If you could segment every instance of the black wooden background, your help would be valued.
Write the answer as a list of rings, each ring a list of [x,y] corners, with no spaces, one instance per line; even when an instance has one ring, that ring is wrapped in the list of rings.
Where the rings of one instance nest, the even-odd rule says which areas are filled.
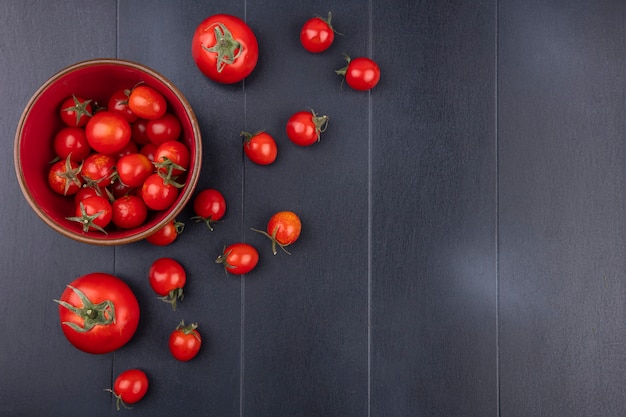
[[[21,0],[0,2],[0,125],[2,133],[1,174],[0,416],[153,416],[178,415],[240,417],[542,416],[603,417],[626,415],[625,144],[626,3],[621,0],[357,1],[198,0],[176,1],[103,0],[98,2]],[[188,225],[174,245],[160,248],[143,242],[115,248],[90,246],[61,237],[36,217],[22,196],[15,178],[12,151],[16,123],[31,94],[51,75],[74,62],[97,57],[115,57],[138,61],[164,74],[184,92],[200,120],[204,146],[202,174],[198,188],[220,188],[229,202],[227,217],[213,232],[189,220],[189,208],[178,218]],[[141,324],[132,342],[112,355],[94,356],[75,350],[62,335],[54,302],[72,279],[95,270],[117,274],[132,286],[142,305]],[[243,17],[256,33],[261,48],[259,66],[245,82],[230,86],[214,84],[197,71],[190,54],[191,35],[202,19],[218,12]],[[146,279],[150,262],[163,255],[177,258],[189,272],[187,295],[175,313],[154,297]],[[305,228],[288,255],[272,256],[264,238],[249,229],[263,227],[272,212],[286,209],[300,213]],[[290,113],[310,107],[331,117],[330,126],[317,145],[299,149],[287,140],[283,128]],[[344,65],[342,54],[372,56],[382,67],[382,80],[370,94],[349,90],[332,71]],[[130,367],[143,368],[152,380],[149,394],[131,410],[116,411],[108,389],[116,375]],[[240,240],[253,243],[262,250],[259,268],[242,278],[228,277],[214,260],[225,244]],[[339,35],[331,49],[320,55],[307,54],[298,42],[299,29],[307,18],[330,11]],[[187,364],[174,361],[167,349],[167,336],[181,319],[198,322],[206,342],[199,356]],[[239,132],[262,129],[274,134],[280,144],[279,159],[270,167],[254,166],[242,156]]]

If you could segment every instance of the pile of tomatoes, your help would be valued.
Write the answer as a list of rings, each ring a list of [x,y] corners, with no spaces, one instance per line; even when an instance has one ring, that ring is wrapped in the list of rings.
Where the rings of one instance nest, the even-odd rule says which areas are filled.
[[[141,84],[113,92],[103,107],[89,98],[73,95],[62,102],[59,109],[59,116],[64,126],[55,133],[53,144],[56,157],[48,172],[48,182],[53,191],[74,200],[75,211],[66,217],[81,224],[84,231],[97,230],[107,234],[107,228],[131,229],[142,225],[146,220],[150,211],[157,211],[169,209],[177,198],[190,162],[190,150],[181,140],[182,125],[178,118],[169,111],[167,102],[163,95],[149,85]]]

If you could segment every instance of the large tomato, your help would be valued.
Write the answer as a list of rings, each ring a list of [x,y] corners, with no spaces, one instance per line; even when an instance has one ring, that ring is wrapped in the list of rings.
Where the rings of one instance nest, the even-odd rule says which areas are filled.
[[[69,342],[77,348],[87,353],[102,354],[111,352],[120,348],[130,341],[138,326],[140,315],[139,304],[133,292],[127,284],[118,277],[105,273],[96,272],[83,275],[69,284],[62,294],[59,300],[55,300],[59,305],[59,316],[62,330]]]
[[[258,42],[251,28],[242,20],[235,16],[224,14],[216,14],[202,21],[195,31],[193,36],[191,50],[193,59],[198,67],[206,76],[215,81],[226,84],[236,83],[247,77],[254,69],[258,60]]]

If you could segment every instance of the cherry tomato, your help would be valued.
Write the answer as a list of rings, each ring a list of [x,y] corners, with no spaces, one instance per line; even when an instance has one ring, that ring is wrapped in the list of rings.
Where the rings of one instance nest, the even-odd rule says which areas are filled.
[[[184,296],[183,289],[186,282],[186,272],[183,266],[176,260],[168,257],[164,257],[156,260],[152,263],[149,272],[149,283],[154,292],[159,295],[161,300],[171,304],[173,310],[176,310],[177,300],[182,300]]]
[[[166,113],[162,116],[148,121],[146,125],[146,135],[151,142],[157,145],[170,141],[174,141],[178,139],[182,130],[181,124],[177,117],[170,113]]]
[[[82,182],[79,176],[79,172],[81,171],[81,166],[76,162],[71,160],[69,154],[65,160],[58,161],[50,167],[48,175],[48,182],[52,190],[59,194],[66,195],[72,195],[78,192],[82,186]]]
[[[58,300],[54,300],[59,304],[59,317],[62,331],[70,343],[77,348],[87,353],[100,354],[108,353],[118,349],[126,344],[132,338],[138,326],[140,314],[139,304],[134,294],[128,285],[118,277],[104,273],[89,273],[74,280],[65,289]]]
[[[197,329],[197,324],[195,323],[186,326],[182,320],[181,322],[170,335],[169,340],[169,349],[173,357],[180,361],[188,361],[194,358],[199,352],[202,342],[201,336]]]
[[[227,84],[237,83],[247,77],[254,69],[258,60],[258,42],[252,30],[244,21],[237,17],[225,14],[217,14],[207,18],[199,24],[194,33],[191,48],[192,56],[196,64],[203,74],[217,82]]]
[[[289,139],[298,146],[309,146],[320,140],[321,133],[325,131],[328,125],[329,118],[325,115],[319,116],[312,110],[310,111],[301,111],[297,112],[290,117],[286,126],[286,132]]]
[[[81,224],[84,232],[94,229],[107,234],[105,229],[111,221],[113,216],[111,204],[107,198],[99,195],[94,195],[81,200],[76,208],[74,217],[68,217],[67,220],[75,221]]]
[[[131,90],[128,99],[128,105],[132,112],[140,118],[152,120],[153,119],[157,119],[163,116],[167,109],[167,103],[165,97],[155,89],[146,85],[138,85]]]
[[[242,136],[244,137],[244,151],[248,158],[253,162],[260,165],[268,165],[273,163],[276,159],[278,150],[274,138],[266,132],[260,132],[253,134],[246,132],[242,132]]]
[[[316,16],[306,21],[303,26],[300,33],[300,41],[304,49],[312,53],[319,53],[328,49],[334,41],[335,32],[331,24],[332,15],[330,11],[326,19]]]
[[[380,79],[380,69],[377,63],[371,59],[366,57],[360,57],[352,59],[346,55],[347,66],[335,71],[339,75],[344,76],[347,84],[356,91],[365,91],[370,90],[376,86]]]
[[[113,224],[122,229],[130,229],[138,227],[144,223],[147,217],[148,210],[142,198],[132,195],[126,195],[118,198],[111,203],[112,209],[112,220]]]
[[[259,259],[258,251],[252,245],[245,243],[235,243],[226,247],[221,255],[219,255],[215,262],[224,265],[226,272],[237,275],[246,274],[255,268]]]
[[[155,158],[156,148],[157,150],[157,145],[156,145],[152,143],[148,143],[144,145],[143,145],[139,151],[142,154],[146,156],[149,160],[153,162]]]
[[[147,178],[141,188],[141,195],[148,208],[155,210],[164,210],[170,207],[177,199],[179,192],[179,188],[170,183],[165,183],[164,179],[156,173],[154,173]]]
[[[118,152],[111,155],[117,160],[118,160],[122,157],[133,153],[137,153],[138,151],[138,147],[136,143],[134,141],[130,140],[125,147]]]
[[[89,197],[99,195],[101,195],[97,193],[101,190],[98,188],[87,187],[83,187],[75,194],[74,195],[74,206],[78,206],[81,201]]]
[[[67,98],[60,104],[60,115],[62,120],[67,126],[80,127],[85,126],[90,118],[92,117],[92,105],[90,100],[72,95],[73,96]]]
[[[193,206],[196,216],[191,218],[199,222],[201,221],[205,222],[208,228],[212,231],[213,229],[213,225],[225,215],[226,209],[226,201],[223,195],[218,190],[212,189],[205,189],[198,193],[195,198]]]
[[[53,145],[57,156],[62,159],[66,159],[69,155],[73,161],[80,162],[88,156],[91,151],[91,148],[88,142],[84,128],[76,127],[70,127],[68,126],[58,131],[55,136]]]
[[[186,145],[178,141],[168,141],[158,145],[154,155],[154,162],[157,168],[157,171],[161,173],[163,177],[167,180],[174,178],[184,173],[189,168],[190,158],[190,154]]]
[[[141,186],[144,182],[154,171],[154,167],[152,163],[148,158],[148,157],[140,153],[133,153],[122,157],[117,161],[116,168],[117,174],[121,182],[127,186],[132,188]]]
[[[87,139],[91,148],[97,152],[107,154],[114,154],[122,150],[130,141],[131,131],[130,125],[125,118],[118,114],[108,111],[100,111],[92,116],[85,128]]]
[[[267,225],[267,232],[256,229],[251,229],[262,234],[269,238],[272,242],[272,250],[274,255],[278,254],[276,248],[277,244],[285,253],[290,254],[285,247],[295,242],[299,237],[301,233],[301,221],[298,215],[291,211],[281,211],[274,214],[270,219]]]
[[[98,153],[92,153],[84,160],[81,174],[87,186],[103,188],[111,184],[115,172],[116,160],[110,155]]]
[[[135,122],[139,117],[131,111],[128,105],[128,100],[130,91],[126,89],[121,89],[114,92],[110,97],[108,101],[107,110],[119,114],[123,117],[130,123]]]
[[[128,404],[134,404],[141,400],[146,394],[149,387],[149,381],[147,375],[141,369],[128,369],[120,374],[115,380],[112,390],[106,390],[113,393],[116,399],[116,409],[120,411],[120,405],[124,406],[124,408],[131,408],[125,405]]]
[[[158,230],[150,236],[146,237],[146,241],[154,245],[159,246],[166,246],[174,242],[178,236],[178,235],[182,233],[184,229],[184,223],[173,220],[166,224],[162,228]]]
[[[131,140],[139,145],[145,145],[151,142],[148,137],[147,133],[147,129],[148,119],[138,119],[131,124]]]

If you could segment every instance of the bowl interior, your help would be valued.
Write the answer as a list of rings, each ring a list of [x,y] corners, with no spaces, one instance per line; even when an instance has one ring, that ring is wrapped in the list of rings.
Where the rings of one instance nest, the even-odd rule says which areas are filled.
[[[200,133],[194,113],[181,93],[163,76],[147,68],[131,62],[111,59],[88,61],[66,68],[48,80],[32,97],[22,115],[16,134],[15,163],[19,182],[23,192],[30,205],[43,220],[60,233],[80,241],[97,244],[115,244],[128,243],[142,239],[154,232],[174,218],[190,198],[196,183],[200,166],[201,150]],[[81,225],[65,218],[74,215],[73,198],[59,195],[52,191],[47,182],[47,177],[50,161],[54,158],[53,137],[63,124],[59,116],[60,103],[72,94],[93,100],[101,105],[106,105],[109,96],[118,89],[131,88],[140,82],[157,89],[168,101],[168,110],[180,120],[182,127],[181,140],[190,150],[190,165],[183,179],[185,186],[181,189],[177,200],[170,209],[163,211],[151,211],[145,223],[137,229],[125,230],[110,228],[107,235],[97,231],[83,232]]]

